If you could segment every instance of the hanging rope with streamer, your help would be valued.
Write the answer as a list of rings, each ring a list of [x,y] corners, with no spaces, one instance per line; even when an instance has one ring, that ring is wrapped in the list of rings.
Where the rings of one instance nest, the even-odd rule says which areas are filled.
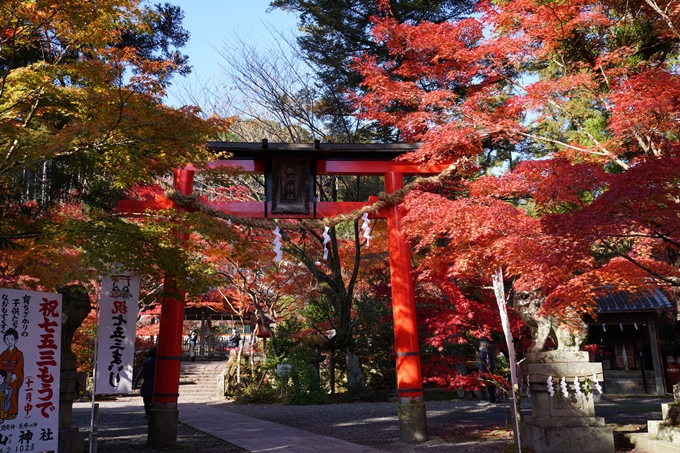
[[[369,246],[370,244],[370,240],[373,238],[370,234],[370,221],[368,217],[368,213],[364,213],[361,219],[363,221],[362,224],[361,229],[364,231],[363,236],[366,240],[366,245]]]
[[[563,376],[560,380],[560,389],[562,394],[565,398],[569,396],[569,385],[567,382],[567,378],[573,379],[573,391],[578,396],[589,395],[593,389],[601,395],[602,393],[602,388],[600,384],[596,372],[591,377],[582,375],[570,376]],[[555,397],[555,391],[553,379],[553,376],[548,376],[546,382],[547,390],[551,397]],[[531,382],[531,376],[546,376],[546,374],[540,373],[532,373],[526,376],[527,385],[527,389],[529,389]],[[530,393],[528,391],[526,396],[531,397]],[[534,383],[538,382],[535,379]]]
[[[458,164],[451,164],[447,169],[435,176],[418,178],[391,194],[379,193],[377,202],[346,214],[341,214],[334,217],[320,220],[312,219],[305,219],[296,224],[288,223],[280,225],[282,230],[291,231],[304,231],[322,226],[332,227],[341,223],[361,219],[364,214],[375,213],[382,209],[399,204],[408,193],[423,184],[434,185],[441,184],[452,177],[456,172]],[[182,194],[166,181],[157,179],[158,184],[165,189],[164,195],[178,206],[202,212],[207,215],[237,224],[249,227],[267,229],[271,229],[271,220],[262,220],[247,218],[242,218],[234,215],[230,215],[204,205],[198,201],[199,195],[196,191],[189,195]],[[145,215],[143,212],[138,215]]]
[[[573,383],[575,391],[577,396],[581,396],[582,394],[580,385],[579,380],[577,376],[575,376],[573,380]]]
[[[569,394],[568,393],[568,388],[565,377],[562,377],[561,381],[560,379],[560,385],[562,393],[565,398],[568,398]]]
[[[596,390],[601,394],[602,394],[602,388],[598,380],[597,375],[595,372],[592,377],[592,381]]]
[[[447,169],[435,176],[418,178],[392,194],[380,193],[377,202],[346,214],[341,214],[334,217],[321,220],[311,219],[302,219],[298,224],[289,223],[277,225],[274,231],[276,237],[273,243],[277,262],[282,260],[282,238],[281,229],[302,232],[324,225],[324,261],[328,255],[327,243],[331,241],[328,232],[329,228],[344,222],[362,220],[363,236],[369,245],[371,239],[368,213],[376,213],[385,208],[401,203],[407,194],[422,184],[441,184],[455,173],[457,168],[457,164],[451,164]],[[171,184],[164,180],[157,179],[157,183],[165,189],[164,195],[178,206],[191,209],[226,221],[229,226],[235,224],[254,228],[271,229],[271,220],[260,220],[229,215],[219,210],[213,209],[199,202],[199,195],[196,191],[189,195],[183,194],[175,189]],[[147,213],[138,213],[134,215],[147,216]]]
[[[553,380],[552,382],[553,377],[551,376],[549,376],[546,383],[547,383],[547,390],[551,397],[554,397],[555,393],[554,389]]]
[[[280,262],[282,259],[282,251],[281,249],[283,244],[282,243],[281,239],[282,237],[279,226],[276,226],[276,227],[273,232],[275,236],[275,238],[273,242],[274,246],[274,250],[276,254],[276,259],[275,257],[276,262]]]

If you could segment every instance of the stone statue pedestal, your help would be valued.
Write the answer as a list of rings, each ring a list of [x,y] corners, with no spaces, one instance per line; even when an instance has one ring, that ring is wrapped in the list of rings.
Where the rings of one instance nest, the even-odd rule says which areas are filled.
[[[588,362],[588,352],[547,351],[527,354],[525,362],[519,368],[524,383],[529,375],[532,407],[532,415],[524,417],[520,425],[521,444],[539,453],[615,453],[612,428],[605,425],[603,417],[595,417],[593,394],[576,394],[573,382],[574,376],[580,376],[581,391],[583,391],[584,376],[592,377],[595,373],[601,383],[603,376],[601,364]],[[560,381],[562,377],[566,377],[569,393],[567,399],[562,395]],[[552,375],[555,394],[552,398],[548,391],[547,378]]]

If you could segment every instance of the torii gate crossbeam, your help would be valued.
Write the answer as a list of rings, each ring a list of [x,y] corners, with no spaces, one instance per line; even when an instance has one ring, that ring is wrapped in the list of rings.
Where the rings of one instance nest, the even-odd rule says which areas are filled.
[[[417,442],[427,440],[426,412],[423,396],[410,251],[407,240],[398,234],[398,225],[404,213],[401,208],[395,205],[368,216],[372,218],[387,218],[388,227],[398,393],[400,441]],[[162,303],[153,407],[149,428],[149,445],[157,448],[175,445],[177,435],[179,374],[181,355],[181,338],[184,303],[182,294],[175,298],[165,298]],[[321,145],[317,142],[314,147],[317,175],[378,175],[384,177],[386,193],[390,194],[404,187],[403,179],[405,175],[430,175],[442,173],[449,165],[418,166],[410,163],[393,161],[394,157],[416,149],[410,145]],[[271,202],[247,202],[215,203],[199,198],[200,204],[233,216],[252,218],[326,218],[348,213],[372,204],[372,202],[314,202],[314,208],[307,214],[272,215]],[[213,168],[223,166],[238,167],[247,173],[265,173],[266,161],[262,151],[295,152],[310,150],[310,145],[275,145],[271,147],[264,140],[262,144],[233,144],[215,143],[209,144],[214,149],[231,151],[235,158],[212,162],[209,166]],[[173,208],[182,209],[164,196],[152,201],[121,200],[118,204],[118,214],[131,216],[150,210]],[[186,196],[192,193],[195,167],[189,166],[175,171],[173,184],[175,189]],[[166,276],[165,284],[174,287],[172,276]]]

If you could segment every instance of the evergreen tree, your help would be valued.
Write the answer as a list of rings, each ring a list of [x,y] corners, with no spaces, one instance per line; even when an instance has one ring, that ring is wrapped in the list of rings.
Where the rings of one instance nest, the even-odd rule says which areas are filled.
[[[299,14],[298,27],[302,34],[297,41],[303,53],[315,68],[321,95],[314,110],[325,122],[336,142],[391,142],[399,139],[394,129],[381,127],[376,123],[357,123],[353,115],[355,109],[345,96],[350,92],[360,92],[361,77],[350,65],[351,59],[365,51],[385,61],[390,57],[383,43],[376,42],[371,36],[371,18],[382,14],[378,9],[378,2],[373,0],[273,0],[271,6]],[[473,2],[468,0],[413,0],[409,1],[391,1],[392,10],[397,21],[415,24],[426,22],[440,23],[471,12]]]

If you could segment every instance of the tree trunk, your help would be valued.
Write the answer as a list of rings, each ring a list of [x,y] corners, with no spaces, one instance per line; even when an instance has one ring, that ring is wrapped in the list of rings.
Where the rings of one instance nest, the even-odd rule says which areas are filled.
[[[237,355],[237,384],[240,384],[241,380],[241,361],[243,349],[245,341],[245,337],[244,339],[243,341],[239,341],[239,345]],[[245,336],[245,332],[244,331],[244,336]]]
[[[331,348],[331,349],[329,353],[329,372],[330,378],[329,376],[330,384],[330,392],[332,395],[335,394],[335,349]]]
[[[666,247],[667,255],[669,264],[670,264],[677,269],[680,269],[680,250],[674,249],[676,248]],[[676,305],[676,307],[680,308],[680,284],[670,288],[670,294],[672,298],[672,302]],[[680,320],[680,309],[676,319]]]
[[[359,356],[356,353],[353,346],[347,346],[345,349],[347,378],[347,385],[349,390],[362,390],[365,386],[365,379],[363,374]]]

